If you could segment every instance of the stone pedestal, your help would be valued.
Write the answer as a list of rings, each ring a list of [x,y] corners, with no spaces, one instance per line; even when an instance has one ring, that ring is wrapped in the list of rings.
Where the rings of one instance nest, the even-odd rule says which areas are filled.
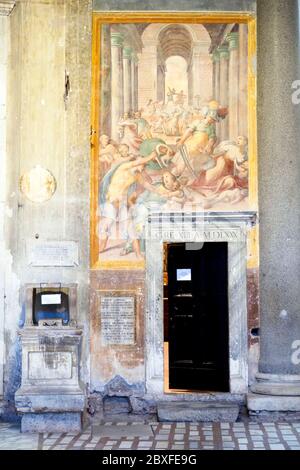
[[[298,2],[294,0],[259,0],[258,5],[258,87],[258,98],[259,124],[258,128],[260,233],[260,285],[261,329],[259,371],[256,377],[256,381],[251,388],[252,392],[248,397],[249,411],[298,411],[300,407],[300,369],[296,346],[300,338],[300,243],[299,239],[300,221],[299,188],[300,184],[299,157],[300,138],[299,134],[300,122],[300,108],[292,102],[292,82],[300,76],[299,61],[299,47]]]
[[[15,402],[17,410],[22,416],[21,428],[22,432],[80,432],[81,428],[82,413],[84,409],[85,401],[84,393],[79,383],[79,348],[82,331],[69,327],[50,328],[38,326],[40,327],[26,327],[20,331],[22,350],[22,381],[20,389],[15,393]]]

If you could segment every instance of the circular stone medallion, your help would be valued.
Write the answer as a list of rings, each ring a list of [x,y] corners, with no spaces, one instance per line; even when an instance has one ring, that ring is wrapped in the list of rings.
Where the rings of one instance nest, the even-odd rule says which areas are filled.
[[[20,179],[20,189],[24,196],[32,202],[38,203],[42,203],[48,201],[52,197],[56,190],[56,181],[54,177],[50,171],[39,166],[37,166],[22,175]]]

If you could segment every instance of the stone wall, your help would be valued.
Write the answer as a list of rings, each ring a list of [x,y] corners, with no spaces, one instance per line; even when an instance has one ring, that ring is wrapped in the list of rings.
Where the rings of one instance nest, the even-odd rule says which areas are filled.
[[[30,282],[45,283],[57,282],[78,283],[78,312],[79,324],[84,330],[84,341],[82,349],[81,379],[84,384],[89,384],[89,325],[88,321],[89,275],[89,200],[90,114],[91,34],[91,0],[26,1],[18,2],[10,17],[10,40],[9,75],[7,95],[8,109],[8,122],[5,214],[5,263],[6,267],[5,286],[6,293],[5,310],[6,361],[4,382],[6,405],[6,415],[12,417],[14,413],[13,396],[20,383],[20,350],[17,332],[24,319],[24,293],[21,287]],[[75,241],[79,245],[79,266],[75,268],[41,268],[29,266],[26,251],[28,243],[36,240]],[[29,202],[19,190],[19,177],[37,164],[51,171],[57,181],[57,189],[53,197],[47,202],[40,204]],[[69,76],[70,90],[66,98],[65,75]]]
[[[138,271],[113,273],[101,271],[92,272],[90,285],[89,257],[90,171],[90,121],[92,0],[19,0],[10,17],[10,40],[9,71],[7,94],[7,158],[5,182],[5,190],[1,199],[3,209],[5,230],[2,256],[5,267],[4,285],[6,294],[4,307],[6,354],[4,375],[5,417],[15,419],[14,394],[20,384],[20,347],[17,333],[24,320],[25,300],[23,286],[27,283],[47,283],[51,282],[78,283],[78,311],[79,325],[84,330],[80,373],[81,381],[91,393],[97,391],[101,395],[127,397],[133,410],[152,410],[152,405],[143,401],[145,373],[143,335],[144,305],[141,301],[138,317],[140,332],[138,348],[104,348],[99,337],[99,319],[95,305],[98,289],[128,289],[134,287],[139,293],[144,291],[144,272]],[[79,248],[79,266],[75,268],[39,268],[28,265],[27,254],[27,244],[36,241],[55,240],[76,241]],[[40,165],[51,171],[57,181],[57,189],[54,195],[48,202],[41,204],[33,203],[26,199],[19,190],[20,176],[36,165]],[[258,281],[257,270],[249,271],[248,285],[253,287],[254,294],[249,300],[251,315],[249,331],[258,325],[257,297],[255,293]],[[252,11],[255,2],[232,2],[236,5],[247,4]],[[251,337],[251,344],[256,348],[257,339]],[[69,90],[65,85],[67,76],[69,81]],[[253,364],[256,357],[253,352]]]

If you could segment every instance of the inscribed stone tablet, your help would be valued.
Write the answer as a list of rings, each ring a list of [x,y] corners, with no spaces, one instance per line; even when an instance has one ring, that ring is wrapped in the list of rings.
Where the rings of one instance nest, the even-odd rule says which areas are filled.
[[[108,345],[117,344],[124,345],[131,345],[135,344],[135,300],[133,296],[128,297],[122,296],[119,297],[115,296],[102,296],[100,301],[101,311],[101,333],[103,344]]]

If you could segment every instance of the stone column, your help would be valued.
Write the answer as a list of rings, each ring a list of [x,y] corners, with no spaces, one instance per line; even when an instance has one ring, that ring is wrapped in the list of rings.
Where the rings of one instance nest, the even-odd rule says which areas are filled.
[[[213,54],[214,72],[214,80],[213,87],[214,99],[218,101],[219,101],[220,93],[220,58],[219,51],[217,50],[215,50]]]
[[[229,60],[229,112],[228,119],[229,117],[229,139],[233,140],[237,137],[238,133],[238,119],[239,87],[239,47],[238,49],[239,41],[239,32],[231,32],[227,37],[229,44],[230,57]]]
[[[124,80],[124,113],[128,112],[132,110],[132,89],[131,74],[132,70],[131,69],[131,64],[132,48],[127,46],[125,46],[123,50],[123,54]]]
[[[229,54],[228,45],[223,45],[218,48],[220,59],[220,92],[219,101],[222,106],[228,106],[228,102],[229,82],[228,78],[229,70]],[[220,140],[228,140],[228,116],[222,121],[220,123]]]
[[[300,78],[299,21],[297,0],[258,0],[258,9],[258,129],[259,202],[260,210],[260,297],[261,327],[259,373],[257,375],[257,381],[252,387],[253,394],[248,395],[248,408],[253,411],[300,411],[300,205],[299,201],[300,171],[299,151],[300,145],[300,105],[292,103],[292,82]]]
[[[113,32],[111,35],[111,104],[111,135],[114,140],[119,141],[119,133],[118,124],[120,119],[123,114],[124,110],[123,93],[123,62],[122,64],[123,56],[123,38],[122,34]]]
[[[239,132],[238,130],[239,135],[243,135],[248,136],[248,112],[247,114],[248,106],[248,26],[245,24],[240,24],[239,27]]]

